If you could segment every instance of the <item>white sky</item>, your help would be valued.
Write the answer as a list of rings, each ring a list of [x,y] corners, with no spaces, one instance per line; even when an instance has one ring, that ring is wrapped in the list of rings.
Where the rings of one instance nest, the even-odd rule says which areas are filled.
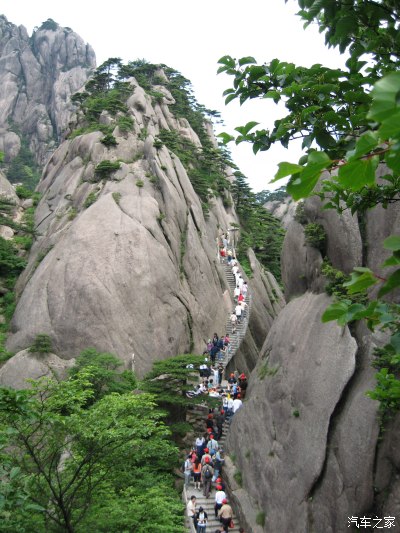
[[[95,49],[98,65],[110,57],[120,57],[125,61],[143,58],[154,63],[163,63],[179,71],[192,82],[197,101],[208,108],[220,111],[225,124],[219,131],[233,132],[233,128],[255,119],[264,127],[273,127],[273,121],[282,114],[271,101],[254,101],[240,106],[235,100],[225,107],[222,91],[231,86],[231,77],[222,74],[216,75],[218,59],[227,54],[238,58],[252,54],[260,64],[276,58],[305,66],[320,63],[333,68],[343,66],[345,60],[336,51],[327,49],[324,45],[324,37],[312,26],[303,31],[303,22],[294,14],[299,10],[297,2],[290,0],[285,4],[284,0],[207,0],[197,3],[180,0],[125,1],[120,0],[91,2],[82,0],[0,0],[0,14],[4,14],[11,23],[25,26],[30,34],[34,28],[50,17],[62,26],[70,27]],[[279,182],[273,186],[267,185],[277,170],[277,163],[281,161],[297,162],[300,154],[300,147],[287,150],[280,146],[254,156],[250,146],[243,144],[237,147],[230,145],[234,161],[247,177],[254,191],[281,186]]]

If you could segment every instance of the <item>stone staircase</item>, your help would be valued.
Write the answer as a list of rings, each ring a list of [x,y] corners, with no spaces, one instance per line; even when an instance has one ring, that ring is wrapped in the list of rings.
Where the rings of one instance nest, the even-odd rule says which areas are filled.
[[[236,327],[236,331],[232,333],[232,325],[230,320],[231,312],[229,312],[226,325],[226,331],[230,338],[230,344],[223,357],[218,359],[226,367],[238,350],[246,333],[250,317],[252,302],[252,296],[249,288],[246,297],[247,307],[241,322]],[[209,498],[207,500],[203,495],[202,490],[194,489],[193,479],[189,488],[183,490],[183,499],[186,504],[192,495],[196,496],[196,508],[202,507],[208,513],[208,521],[206,529],[207,533],[214,533],[217,529],[219,530],[221,525],[218,519],[215,518],[214,510],[215,500],[215,483],[213,483]],[[226,263],[222,263],[230,292],[233,310],[235,306],[233,296],[235,285],[235,277],[231,270]],[[229,422],[225,421],[223,429],[223,435],[219,441],[219,445],[224,448],[226,436],[229,429]],[[186,528],[189,533],[196,533],[192,519],[186,517]],[[233,533],[238,533],[240,525],[235,513],[233,519],[235,527],[228,530]],[[225,379],[222,384],[224,388],[228,385]],[[208,410],[203,408],[204,418]],[[202,411],[202,406],[197,406],[198,411]]]
[[[232,332],[232,325],[230,320],[231,312],[228,315],[226,326],[226,331],[230,338],[230,344],[222,360],[224,367],[226,367],[238,350],[247,330],[252,306],[252,297],[250,289],[248,289],[246,300],[248,306],[245,311],[244,318],[242,314],[242,320],[240,324],[237,324],[235,333]],[[232,310],[234,307],[233,293],[235,288],[235,277],[230,268],[226,263],[222,264],[224,268],[225,276],[227,280],[230,291],[232,306]]]

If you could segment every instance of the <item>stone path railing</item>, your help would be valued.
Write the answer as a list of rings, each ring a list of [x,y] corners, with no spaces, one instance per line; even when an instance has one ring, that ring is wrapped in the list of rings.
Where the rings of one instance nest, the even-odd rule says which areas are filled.
[[[248,289],[246,299],[247,307],[240,323],[236,325],[236,332],[232,333],[232,324],[229,316],[233,313],[229,312],[227,320],[226,329],[230,339],[230,343],[222,360],[224,366],[225,368],[237,352],[246,334],[249,322],[252,305],[252,295],[250,289]],[[232,306],[232,310],[234,307],[233,293],[235,288],[235,277],[232,272],[231,267],[226,264],[228,263],[222,263],[230,291]]]

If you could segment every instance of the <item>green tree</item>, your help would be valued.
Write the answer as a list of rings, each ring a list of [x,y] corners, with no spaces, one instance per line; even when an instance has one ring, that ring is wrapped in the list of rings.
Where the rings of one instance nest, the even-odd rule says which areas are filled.
[[[393,0],[350,0],[344,3],[340,0],[298,0],[300,8],[299,14],[306,24],[316,23],[325,35],[326,44],[349,54],[345,69],[329,69],[320,65],[305,68],[275,59],[260,66],[251,55],[237,60],[228,55],[221,58],[219,72],[224,72],[233,77],[233,87],[226,90],[226,103],[237,98],[241,103],[254,98],[270,98],[276,103],[283,102],[288,114],[275,122],[271,129],[255,129],[259,124],[253,121],[236,128],[237,135],[221,134],[224,142],[251,142],[255,153],[261,150],[268,150],[273,143],[279,142],[285,146],[293,139],[303,138],[304,155],[298,163],[281,162],[274,181],[288,177],[287,191],[296,200],[314,194],[315,185],[320,182],[321,188],[317,194],[325,201],[325,208],[348,209],[361,215],[378,204],[385,208],[391,203],[399,201],[400,169],[400,39],[398,29],[400,22],[400,5]],[[383,411],[400,409],[400,385],[397,377],[400,369],[400,334],[399,305],[384,302],[384,296],[400,286],[400,236],[390,236],[383,244],[393,255],[383,264],[395,270],[383,279],[364,266],[356,268],[351,277],[343,286],[349,298],[343,298],[328,308],[322,320],[337,320],[342,325],[354,320],[365,319],[371,330],[376,328],[386,330],[390,341],[378,354],[380,360],[377,386],[370,396],[380,401]],[[368,288],[376,284],[380,286],[377,299],[365,303],[355,303],[352,295],[365,295]],[[376,169],[379,164],[384,164],[387,171],[380,181],[376,181]],[[322,170],[338,171],[328,179],[320,180]]]
[[[2,493],[9,497],[0,499],[0,531],[23,531],[22,526],[27,523],[27,531],[66,531],[70,532],[139,530],[143,532],[153,530],[152,515],[139,512],[138,502],[130,500],[136,497],[147,507],[170,507],[170,512],[158,520],[164,520],[161,530],[176,532],[182,527],[181,507],[178,494],[173,491],[171,472],[177,461],[177,451],[169,439],[169,432],[161,420],[162,414],[156,408],[153,397],[148,394],[108,394],[90,406],[95,393],[93,385],[93,373],[90,367],[81,369],[74,377],[60,383],[45,379],[32,383],[32,390],[23,391],[0,388],[0,441],[2,445]],[[18,506],[19,522],[14,530],[15,518],[9,510],[13,503]],[[95,517],[99,527],[94,528],[87,517]],[[161,483],[159,492],[153,489]],[[135,527],[139,520],[141,530]],[[124,514],[123,503],[128,505]],[[113,515],[116,521],[109,521]],[[19,478],[19,485],[14,481]]]
[[[127,393],[133,391],[137,385],[135,375],[130,371],[118,372],[123,363],[115,355],[105,352],[99,352],[93,348],[87,348],[77,357],[75,365],[70,369],[69,373],[71,377],[77,377],[82,370],[90,370],[90,380],[93,391],[92,403],[112,392],[123,393]]]
[[[271,272],[279,281],[281,276],[280,267],[280,256],[284,234],[284,230],[281,226],[280,221],[268,212],[259,202],[255,193],[253,193],[247,182],[246,178],[238,171],[234,172],[235,180],[232,185],[232,194],[241,225],[241,234],[237,250],[239,260],[242,266],[247,270],[246,274],[251,275],[250,265],[248,264],[247,253],[248,248],[252,248],[261,264]]]
[[[185,354],[154,362],[152,370],[148,373],[140,384],[140,388],[147,392],[153,394],[159,407],[164,410],[168,414],[166,420],[173,433],[174,437],[177,441],[190,428],[186,423],[187,410],[196,404],[205,403],[211,407],[218,406],[218,399],[202,395],[192,397],[188,397],[186,393],[191,390],[195,389],[198,384],[199,366],[204,360],[203,356],[189,354]]]

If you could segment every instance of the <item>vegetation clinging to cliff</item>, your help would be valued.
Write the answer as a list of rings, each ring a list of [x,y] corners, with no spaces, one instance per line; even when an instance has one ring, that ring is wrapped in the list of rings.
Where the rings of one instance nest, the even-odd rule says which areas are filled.
[[[280,265],[280,257],[284,235],[284,231],[279,220],[267,211],[257,199],[257,195],[253,193],[247,182],[245,177],[239,171],[235,171],[235,180],[232,185],[232,195],[242,228],[238,248],[239,259],[242,264],[246,264],[246,254],[249,247],[253,248],[257,258],[263,266],[267,269],[280,281],[281,276]]]

